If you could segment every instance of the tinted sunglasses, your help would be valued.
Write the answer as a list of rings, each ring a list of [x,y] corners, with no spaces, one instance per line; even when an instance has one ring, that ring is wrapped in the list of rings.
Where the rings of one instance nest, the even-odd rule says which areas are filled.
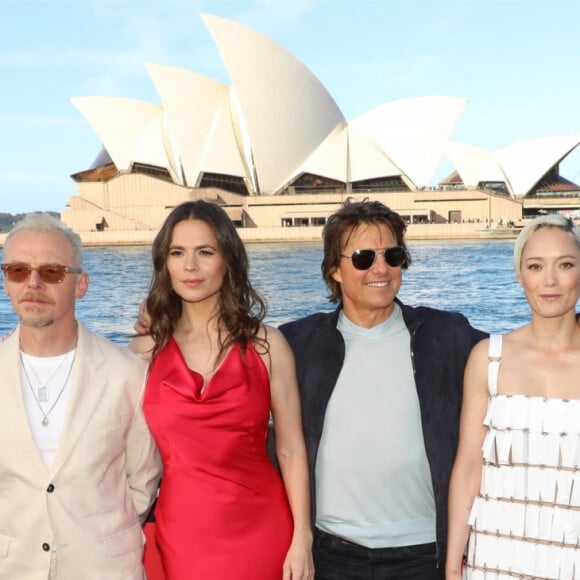
[[[63,282],[67,273],[82,273],[82,269],[77,267],[70,267],[54,264],[44,264],[36,267],[23,263],[7,263],[0,266],[2,270],[9,281],[17,283],[21,283],[28,280],[33,270],[37,271],[42,282],[48,284],[59,284]]]
[[[351,259],[354,267],[359,270],[368,270],[374,263],[378,254],[382,253],[387,264],[392,267],[400,267],[407,263],[408,257],[407,250],[401,246],[395,246],[383,250],[363,249],[358,249],[349,255],[340,255],[343,257]]]

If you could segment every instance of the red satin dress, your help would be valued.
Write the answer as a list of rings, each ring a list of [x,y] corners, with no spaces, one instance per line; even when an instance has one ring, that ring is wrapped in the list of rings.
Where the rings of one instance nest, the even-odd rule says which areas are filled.
[[[144,398],[144,411],[163,460],[163,475],[155,512],[157,541],[167,580],[281,580],[282,565],[290,544],[293,528],[292,518],[282,480],[268,458],[266,441],[271,399],[268,373],[264,363],[251,343],[245,351],[245,361],[239,344],[233,346],[202,392],[203,380],[201,375],[189,369],[175,340],[171,340],[152,362]]]

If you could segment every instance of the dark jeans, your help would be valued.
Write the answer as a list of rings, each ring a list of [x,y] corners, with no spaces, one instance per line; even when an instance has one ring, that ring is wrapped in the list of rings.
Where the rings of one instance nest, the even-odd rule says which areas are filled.
[[[370,549],[316,529],[314,537],[313,552],[316,580],[387,580],[404,579],[427,580],[444,580],[444,567],[436,560],[436,547],[435,543],[390,548]]]

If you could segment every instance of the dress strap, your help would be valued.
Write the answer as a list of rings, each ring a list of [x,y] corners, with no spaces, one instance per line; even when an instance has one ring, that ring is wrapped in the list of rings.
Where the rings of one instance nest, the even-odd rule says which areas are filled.
[[[491,395],[493,396],[497,394],[497,385],[499,369],[501,361],[503,335],[499,334],[491,334],[489,340],[488,365],[488,388]]]

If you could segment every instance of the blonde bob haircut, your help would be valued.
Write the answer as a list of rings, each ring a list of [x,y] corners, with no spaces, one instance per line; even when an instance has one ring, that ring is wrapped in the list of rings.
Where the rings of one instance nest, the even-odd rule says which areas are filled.
[[[517,279],[520,280],[521,270],[521,261],[524,248],[532,234],[543,228],[555,228],[564,231],[575,243],[580,250],[580,227],[574,223],[571,219],[558,214],[548,214],[536,218],[526,225],[518,235],[514,248],[514,266]]]

